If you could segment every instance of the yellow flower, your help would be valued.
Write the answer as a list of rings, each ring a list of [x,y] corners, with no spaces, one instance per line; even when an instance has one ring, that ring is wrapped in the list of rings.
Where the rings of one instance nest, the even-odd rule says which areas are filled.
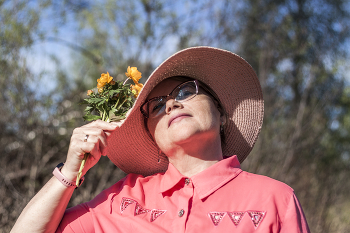
[[[131,85],[131,86],[132,94],[133,92],[135,98],[138,96],[143,86],[143,84],[141,83],[136,83],[135,85]]]
[[[132,67],[128,66],[127,71],[125,74],[128,78],[132,79],[135,84],[138,84],[138,82],[141,77],[141,71],[140,73],[137,69],[137,67]]]
[[[113,81],[113,77],[110,76],[108,72],[106,73],[108,74],[102,73],[100,79],[97,79],[98,85],[97,83],[97,88],[101,88],[105,86],[108,82],[109,83]]]
[[[104,87],[106,84],[107,83],[103,83],[99,82],[97,84],[97,88],[99,89]]]
[[[92,90],[88,90],[87,93],[88,97],[89,96],[94,92]]]

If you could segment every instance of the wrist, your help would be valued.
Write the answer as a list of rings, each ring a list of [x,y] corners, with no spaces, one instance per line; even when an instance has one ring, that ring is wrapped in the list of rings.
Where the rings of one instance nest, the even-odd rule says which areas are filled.
[[[75,182],[77,177],[78,172],[73,172],[69,169],[69,165],[65,163],[63,164],[65,165],[61,167],[60,170],[63,175],[70,180]]]
[[[64,168],[64,163],[59,163],[61,164],[57,165],[53,172],[53,174],[64,186],[68,187],[72,187],[77,188],[76,181],[76,174],[71,180],[71,176],[69,177],[67,177],[64,173],[60,172],[62,171],[60,170]],[[79,185],[77,186],[80,186],[84,180],[84,177],[82,177],[79,182]]]

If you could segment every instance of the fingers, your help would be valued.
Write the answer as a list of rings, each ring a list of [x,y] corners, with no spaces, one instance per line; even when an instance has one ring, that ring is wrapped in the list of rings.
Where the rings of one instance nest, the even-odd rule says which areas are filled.
[[[121,126],[124,121],[124,120],[117,122],[113,122],[109,123],[101,120],[97,120],[95,121],[94,121],[81,127],[82,128],[97,128],[101,129],[105,131],[112,131],[116,129],[116,128]]]
[[[96,128],[78,128],[74,130],[74,131],[71,139],[77,141],[86,142],[90,142],[94,143],[101,142],[103,147],[107,146],[107,135],[102,129]]]
[[[90,123],[78,128],[74,129],[71,139],[66,162],[66,169],[72,174],[77,173],[79,169],[80,165],[85,153],[91,153],[84,168],[85,172],[97,163],[101,156],[101,153],[104,152],[107,145],[107,137],[111,135],[114,130],[120,126],[122,122],[113,123],[109,123],[99,120]]]
[[[121,125],[123,121],[119,122],[115,122],[109,123],[99,120],[96,121],[92,122],[74,130],[72,138],[79,138],[82,140],[86,139],[85,138],[87,134],[89,136],[88,137],[87,141],[91,141],[96,143],[98,139],[101,143],[101,147],[106,147],[107,145],[107,137],[110,136],[112,131],[113,131]]]

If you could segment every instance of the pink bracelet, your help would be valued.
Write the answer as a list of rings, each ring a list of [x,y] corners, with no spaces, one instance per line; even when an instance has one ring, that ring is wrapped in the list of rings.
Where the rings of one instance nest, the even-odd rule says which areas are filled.
[[[65,177],[61,172],[61,168],[62,168],[64,164],[63,163],[59,163],[61,164],[57,165],[53,172],[53,174],[61,183],[67,187],[73,187],[77,188],[77,187],[74,181],[72,181]],[[81,184],[83,183],[84,179],[84,177],[82,177],[79,182]]]

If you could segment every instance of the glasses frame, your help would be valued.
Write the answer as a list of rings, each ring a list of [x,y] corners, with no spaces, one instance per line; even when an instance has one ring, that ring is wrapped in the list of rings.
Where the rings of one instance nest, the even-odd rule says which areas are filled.
[[[141,105],[140,108],[141,113],[143,114],[145,118],[154,118],[149,116],[149,111],[144,111],[144,106],[148,105],[148,103],[156,99],[160,99],[160,100],[165,98],[166,101],[170,100],[168,99],[173,99],[178,102],[180,103],[185,102],[192,99],[198,95],[199,89],[199,84],[198,80],[189,80],[191,81],[186,81],[176,86],[168,95],[164,96],[160,96],[154,97],[150,99]],[[191,82],[195,83],[196,89],[196,90],[195,94],[191,97],[187,99],[183,100],[178,100],[177,101],[176,96],[173,96],[173,92],[178,88],[181,86],[186,84],[187,83],[191,83]],[[147,108],[148,110],[148,107]]]

